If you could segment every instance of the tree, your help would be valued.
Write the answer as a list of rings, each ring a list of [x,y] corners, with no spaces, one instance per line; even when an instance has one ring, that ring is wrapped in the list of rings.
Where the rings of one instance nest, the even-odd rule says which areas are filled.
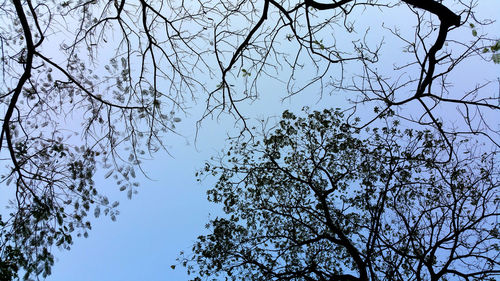
[[[193,248],[193,257],[183,257],[189,272],[198,276],[192,280],[269,280],[493,280],[500,274],[498,235],[499,204],[498,199],[499,182],[498,157],[497,153],[476,154],[473,147],[463,142],[451,161],[438,164],[434,158],[447,157],[446,143],[430,131],[400,130],[397,125],[397,119],[386,117],[387,127],[363,131],[346,122],[339,110],[325,110],[298,117],[286,110],[279,125],[254,143],[235,141],[223,156],[206,165],[200,176],[217,176],[217,184],[207,192],[209,200],[222,205],[225,215],[211,220],[207,225],[210,234],[200,236]]]
[[[15,1],[5,1],[1,6],[0,42],[2,53],[2,80],[0,101],[4,110],[0,140],[3,156],[10,161],[1,182],[13,186],[10,214],[0,217],[0,275],[7,280],[15,279],[22,271],[25,279],[38,275],[47,276],[53,263],[52,248],[56,246],[69,249],[74,236],[86,236],[91,227],[87,214],[92,213],[97,217],[102,213],[115,220],[118,202],[111,203],[101,192],[94,182],[94,176],[100,168],[106,178],[112,176],[120,190],[125,191],[130,199],[139,183],[134,179],[141,168],[139,163],[164,146],[160,135],[173,130],[174,124],[180,120],[175,113],[183,108],[183,102],[200,82],[186,75],[194,68],[192,59],[197,53],[190,42],[196,35],[195,30],[179,30],[184,21],[172,8],[156,8],[146,1],[139,1],[138,5],[121,1]],[[176,18],[171,23],[167,17]]]
[[[479,59],[497,61],[498,40],[487,36],[486,27],[493,22],[480,19],[475,3],[462,1],[406,0],[392,2],[347,0],[330,2],[257,0],[180,2],[172,1],[52,1],[14,0],[4,2],[0,8],[0,42],[2,63],[0,101],[4,109],[0,145],[8,166],[2,180],[13,189],[11,213],[1,218],[0,245],[0,268],[4,276],[16,276],[21,269],[26,277],[49,274],[53,260],[51,248],[55,246],[70,248],[74,234],[86,236],[91,226],[87,218],[88,212],[98,216],[103,213],[115,219],[117,202],[112,203],[95,187],[94,176],[100,169],[131,197],[138,184],[134,175],[141,170],[140,163],[162,148],[165,134],[176,130],[174,125],[193,99],[205,99],[207,105],[204,117],[225,111],[234,114],[241,122],[242,131],[251,132],[248,119],[238,106],[243,100],[258,98],[260,83],[268,77],[286,81],[287,96],[306,91],[345,92],[353,103],[353,116],[359,115],[355,110],[368,107],[374,111],[374,118],[359,124],[360,128],[389,112],[425,127],[435,126],[448,146],[448,156],[453,157],[452,140],[458,135],[483,135],[498,147],[498,129],[486,121],[499,115],[495,80],[470,82],[471,87],[458,93],[449,89],[458,65]],[[392,13],[414,17],[409,33],[387,25],[376,19],[375,24],[354,21]],[[449,116],[447,105],[458,106],[463,117],[459,123]],[[405,51],[404,63],[394,62],[384,52]],[[391,46],[384,45],[385,39],[370,37],[369,27],[376,34],[383,34],[396,39]],[[471,38],[460,37],[459,30],[472,34]]]
[[[258,81],[264,76],[275,77],[285,82],[289,96],[306,91],[319,91],[323,94],[336,92],[347,93],[353,104],[353,110],[366,108],[365,104],[376,113],[372,120],[392,110],[402,119],[412,122],[416,125],[435,126],[448,143],[450,154],[453,149],[448,139],[456,134],[468,135],[483,134],[498,147],[498,130],[487,124],[485,120],[498,114],[498,97],[484,88],[495,85],[496,80],[471,83],[468,89],[452,90],[452,86],[459,81],[451,75],[457,66],[470,59],[480,57],[495,61],[498,41],[479,31],[477,27],[492,24],[489,20],[480,21],[475,13],[478,3],[471,1],[395,1],[390,3],[379,1],[271,1],[240,1],[234,5],[222,3],[203,10],[217,13],[212,41],[222,81],[209,97],[216,97],[215,108],[225,101],[236,108],[237,101],[259,96]],[[463,117],[457,128],[457,120],[441,113],[456,108]],[[235,85],[240,75],[246,78],[245,89],[241,90]],[[462,27],[472,36],[468,40],[455,33]],[[402,15],[393,23],[387,15]],[[245,116],[235,109],[237,115],[244,121]],[[395,52],[407,54],[403,56],[391,56]],[[404,25],[401,20],[412,21],[410,25]],[[239,21],[236,30],[231,21]],[[287,72],[288,77],[278,76],[282,72]],[[385,41],[386,36],[393,39],[389,42]],[[369,120],[360,125],[369,125]],[[368,17],[377,18],[369,22]]]

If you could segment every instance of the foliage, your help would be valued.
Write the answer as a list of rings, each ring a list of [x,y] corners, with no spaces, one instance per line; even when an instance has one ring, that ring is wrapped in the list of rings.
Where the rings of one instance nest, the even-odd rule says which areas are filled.
[[[50,274],[53,246],[69,249],[75,235],[86,235],[91,227],[88,213],[97,217],[102,213],[115,220],[118,202],[111,203],[93,180],[101,172],[131,199],[138,185],[136,178],[142,162],[164,146],[164,136],[173,130],[191,101],[202,98],[206,103],[206,110],[201,119],[216,113],[229,112],[239,120],[242,130],[252,133],[246,115],[238,106],[242,101],[258,98],[268,77],[283,83],[286,97],[300,92],[345,93],[352,103],[353,117],[374,108],[374,117],[358,125],[365,126],[388,112],[420,126],[436,128],[447,145],[449,158],[453,156],[453,139],[458,135],[481,135],[498,147],[498,129],[486,120],[495,120],[499,112],[494,80],[470,81],[468,89],[452,90],[450,86],[463,78],[451,78],[455,72],[462,74],[458,66],[477,59],[498,62],[498,40],[490,38],[485,30],[493,22],[480,19],[475,2],[420,0],[383,1],[369,0],[364,2],[349,0],[324,3],[313,0],[166,1],[84,0],[13,0],[1,2],[0,11],[0,55],[2,62],[0,92],[0,102],[3,112],[0,146],[6,168],[1,179],[5,192],[12,192],[9,214],[2,214],[0,232],[0,268],[4,276],[14,277],[21,271],[28,277]],[[459,122],[449,114],[450,105],[463,117]],[[394,62],[393,52],[403,53]],[[391,21],[396,14],[405,21]],[[395,28],[403,24],[409,24],[406,29]],[[455,36],[455,30],[459,35],[467,33],[469,37]]]
[[[451,161],[439,163],[439,159],[446,156],[445,143],[430,131],[401,130],[389,117],[385,128],[362,131],[347,123],[338,110],[314,111],[304,118],[285,111],[278,126],[254,144],[236,141],[219,160],[206,165],[200,176],[217,176],[218,182],[207,192],[209,201],[221,204],[226,215],[208,222],[209,234],[200,236],[193,248],[193,257],[185,257],[184,262],[190,273],[198,276],[194,280],[317,280],[493,280],[499,273],[500,261],[498,257],[499,182],[498,157],[496,153],[479,155],[464,145]]]
[[[4,110],[0,140],[3,156],[11,160],[7,169],[2,171],[2,183],[12,189],[8,213],[2,217],[0,231],[0,275],[7,280],[50,274],[54,259],[51,251],[54,246],[69,249],[75,237],[87,236],[91,226],[88,213],[98,217],[102,213],[116,220],[118,202],[112,202],[98,190],[93,178],[98,169],[106,170],[106,177],[112,176],[120,190],[126,191],[130,199],[138,184],[134,179],[142,159],[147,156],[146,152],[158,150],[161,146],[158,134],[171,130],[175,117],[158,98],[165,95],[155,87],[159,79],[142,71],[140,75],[131,71],[135,63],[129,59],[137,42],[131,43],[134,25],[122,19],[110,19],[109,11],[119,8],[96,2],[24,1],[3,2],[0,13],[3,23],[0,32],[2,55],[2,80],[0,101]],[[123,41],[112,46],[107,44],[114,52],[107,53],[105,62],[98,54],[105,46],[112,23],[122,27]],[[183,88],[179,79],[176,87]],[[171,105],[178,102],[172,97]]]
[[[492,61],[497,64],[500,64],[500,54],[498,53],[500,50],[500,40],[495,41],[497,42],[493,41],[494,44],[490,45],[492,46],[487,46],[483,48],[482,52],[485,53],[492,53],[491,58]],[[472,23],[470,23],[470,26],[472,31],[472,35],[475,37],[479,36],[478,35],[478,32],[475,25]]]

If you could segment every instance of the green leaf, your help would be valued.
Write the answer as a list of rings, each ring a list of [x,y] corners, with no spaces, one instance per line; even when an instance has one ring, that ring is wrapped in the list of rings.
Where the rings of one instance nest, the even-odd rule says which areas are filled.
[[[495,45],[494,44],[491,48],[491,51],[495,52],[500,50],[500,40],[498,40]]]
[[[493,62],[496,64],[500,64],[500,54],[493,54],[492,57]]]

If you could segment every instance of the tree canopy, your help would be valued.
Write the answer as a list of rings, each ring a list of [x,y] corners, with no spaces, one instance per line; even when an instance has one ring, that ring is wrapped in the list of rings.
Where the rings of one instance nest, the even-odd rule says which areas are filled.
[[[398,1],[360,0],[325,1],[305,0],[174,1],[76,0],[62,1],[14,0],[3,2],[0,8],[0,55],[2,60],[0,98],[3,113],[0,146],[6,168],[2,176],[3,189],[12,190],[10,213],[0,217],[0,270],[4,276],[15,276],[22,271],[26,277],[50,274],[53,246],[69,248],[75,235],[86,235],[91,226],[88,214],[116,216],[118,203],[103,196],[95,182],[96,174],[112,179],[117,187],[131,197],[139,185],[135,175],[142,172],[141,163],[163,148],[169,133],[175,133],[175,127],[192,102],[203,101],[207,107],[200,119],[224,113],[232,114],[238,120],[242,133],[254,134],[247,116],[240,106],[244,101],[258,99],[268,78],[281,83],[285,98],[299,93],[319,96],[336,93],[350,102],[350,118],[362,118],[358,125],[361,129],[389,113],[414,126],[436,129],[445,145],[449,162],[453,158],[457,137],[479,137],[498,149],[499,128],[488,120],[500,119],[496,77],[480,78],[456,89],[451,87],[463,81],[471,63],[498,63],[500,43],[496,34],[487,34],[494,21],[483,17],[480,12],[484,2],[467,1],[403,0]]]
[[[444,141],[429,131],[401,130],[397,125],[398,121],[390,117],[385,128],[361,131],[345,121],[338,109],[310,112],[307,117],[297,117],[286,110],[278,126],[253,143],[235,141],[220,158],[206,164],[201,176],[217,176],[218,182],[207,192],[209,201],[221,204],[226,215],[211,220],[208,224],[209,234],[200,236],[193,248],[193,256],[185,256],[184,264],[197,280],[280,280],[492,280],[500,275],[498,220],[500,214],[498,202],[499,173],[496,153],[477,155],[473,146],[462,143],[461,153],[445,163],[436,163],[435,158],[447,153]]]

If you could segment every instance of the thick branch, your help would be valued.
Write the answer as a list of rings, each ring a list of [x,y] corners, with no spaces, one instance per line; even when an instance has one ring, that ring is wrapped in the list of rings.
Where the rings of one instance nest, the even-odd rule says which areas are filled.
[[[437,16],[441,20],[438,36],[435,42],[426,55],[423,66],[425,66],[425,62],[428,61],[428,68],[424,77],[419,84],[415,96],[422,96],[427,88],[430,93],[430,84],[432,83],[436,64],[437,64],[436,54],[443,46],[447,37],[449,28],[453,26],[460,26],[460,16],[455,14],[455,13],[442,4],[432,0],[402,0],[406,3],[427,11]],[[421,73],[424,74],[424,68]]]
[[[24,62],[25,68],[23,73],[19,80],[15,89],[13,93],[6,113],[4,119],[2,129],[0,136],[0,150],[1,150],[4,134],[7,139],[9,150],[11,150],[11,145],[9,144],[10,134],[10,128],[9,123],[17,103],[17,101],[22,91],[24,85],[27,80],[31,77],[31,73],[34,53],[35,49],[29,24],[23,9],[23,6],[20,0],[13,0],[14,5],[20,22],[23,29],[25,39],[26,43],[26,57]],[[15,162],[15,156],[13,155],[13,151],[11,151],[11,156]],[[24,60],[24,59],[21,54],[21,60]]]
[[[455,13],[442,4],[436,1],[432,0],[401,0],[406,3],[427,11],[438,16],[441,22],[449,26],[460,26],[460,16],[455,14]]]
[[[327,3],[329,4],[324,3],[320,3],[313,0],[305,0],[305,4],[308,6],[312,7],[319,10],[324,10],[333,9],[338,7],[342,5],[348,3],[353,1],[351,0],[334,1],[334,3]]]

